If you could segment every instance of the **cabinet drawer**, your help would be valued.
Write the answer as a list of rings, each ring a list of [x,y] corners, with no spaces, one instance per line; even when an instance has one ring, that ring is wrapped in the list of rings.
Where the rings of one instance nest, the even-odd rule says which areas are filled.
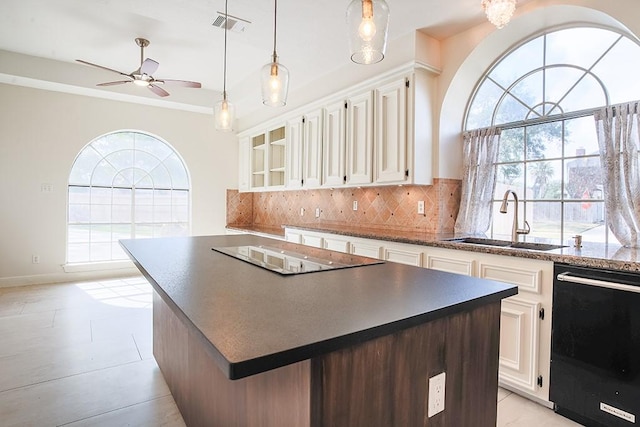
[[[302,235],[302,244],[319,248],[323,248],[323,238],[319,236],[307,235]]]
[[[324,237],[323,242],[324,248],[329,250],[346,253],[350,253],[350,243],[345,240],[327,237]]]
[[[385,248],[385,260],[399,263],[421,267],[422,265],[422,252],[416,252],[405,249],[395,248]]]
[[[301,244],[302,242],[302,234],[300,233],[291,232],[287,231],[285,234],[285,240],[288,242],[296,243],[297,244]]]
[[[351,254],[362,256],[379,259],[383,259],[384,250],[383,246],[374,243],[370,243],[358,241],[351,241]]]
[[[533,268],[529,269],[512,267],[481,262],[479,266],[479,276],[488,279],[507,283],[517,285],[520,290],[540,294],[541,290],[542,269]]]
[[[426,263],[425,267],[432,269],[471,276],[474,274],[474,268],[475,262],[472,260],[460,260],[442,256],[427,255]]]

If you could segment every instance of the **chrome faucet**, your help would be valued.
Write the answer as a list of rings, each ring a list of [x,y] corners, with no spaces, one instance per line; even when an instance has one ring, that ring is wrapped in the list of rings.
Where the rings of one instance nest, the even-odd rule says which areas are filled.
[[[518,234],[530,234],[530,227],[527,221],[524,221],[524,229],[518,229],[518,197],[516,193],[512,190],[507,190],[504,195],[500,209],[500,213],[506,214],[507,212],[508,200],[509,194],[512,194],[514,199],[514,216],[512,230],[512,243],[518,242]]]

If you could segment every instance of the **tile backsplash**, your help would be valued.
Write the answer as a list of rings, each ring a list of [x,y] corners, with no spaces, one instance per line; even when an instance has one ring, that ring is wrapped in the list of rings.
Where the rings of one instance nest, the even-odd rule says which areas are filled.
[[[302,226],[325,225],[351,227],[374,227],[405,231],[412,230],[429,233],[452,233],[459,207],[461,191],[461,181],[450,179],[434,179],[434,185],[428,186],[409,185],[332,189],[326,189],[241,193],[236,190],[227,190],[227,225],[246,226],[277,227],[285,224]],[[424,214],[418,214],[418,201],[424,201]],[[357,202],[357,210],[354,210],[354,202]],[[316,219],[316,209],[320,210]]]

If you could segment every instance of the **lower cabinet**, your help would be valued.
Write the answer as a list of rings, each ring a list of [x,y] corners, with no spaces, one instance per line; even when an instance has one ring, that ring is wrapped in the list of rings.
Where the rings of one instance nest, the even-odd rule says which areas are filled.
[[[478,277],[514,284],[518,286],[518,295],[503,300],[501,319],[501,339],[499,379],[502,386],[527,395],[550,407],[549,396],[549,385],[551,350],[551,324],[553,284],[553,262],[532,259],[485,254],[474,254],[478,264]]]
[[[499,377],[500,385],[549,406],[549,389],[553,268],[553,262],[517,257],[496,255],[370,239],[358,238],[326,233],[287,229],[285,234],[287,240],[347,253],[444,271],[489,279],[517,285],[519,291],[518,295],[503,300],[501,314]]]
[[[501,318],[501,332],[499,365],[500,369],[500,381],[522,390],[526,390],[535,395],[538,388],[537,382],[538,374],[538,360],[540,349],[538,314],[542,304],[534,301],[512,297],[502,301]]]

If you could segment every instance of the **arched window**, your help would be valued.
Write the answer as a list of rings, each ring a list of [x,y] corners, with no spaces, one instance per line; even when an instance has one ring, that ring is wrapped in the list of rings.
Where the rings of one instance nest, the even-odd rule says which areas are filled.
[[[524,203],[523,216],[531,225],[531,236],[563,241],[576,234],[582,234],[585,241],[606,241],[610,238],[606,227],[599,159],[599,152],[593,113],[602,106],[640,100],[640,80],[637,73],[640,68],[640,47],[637,42],[623,34],[603,28],[580,27],[549,31],[519,45],[499,59],[483,76],[470,100],[466,115],[465,131],[493,126],[502,128],[497,166],[497,182],[494,197],[493,221],[490,233],[493,237],[510,238],[511,217],[499,214],[500,201],[506,190],[513,189]]]
[[[136,131],[119,131],[99,137],[84,147],[75,160],[70,173],[68,191],[68,218],[67,263],[97,262],[128,259],[118,243],[119,239],[189,235],[190,203],[189,196],[190,182],[188,172],[178,153],[167,143],[151,135]]]

